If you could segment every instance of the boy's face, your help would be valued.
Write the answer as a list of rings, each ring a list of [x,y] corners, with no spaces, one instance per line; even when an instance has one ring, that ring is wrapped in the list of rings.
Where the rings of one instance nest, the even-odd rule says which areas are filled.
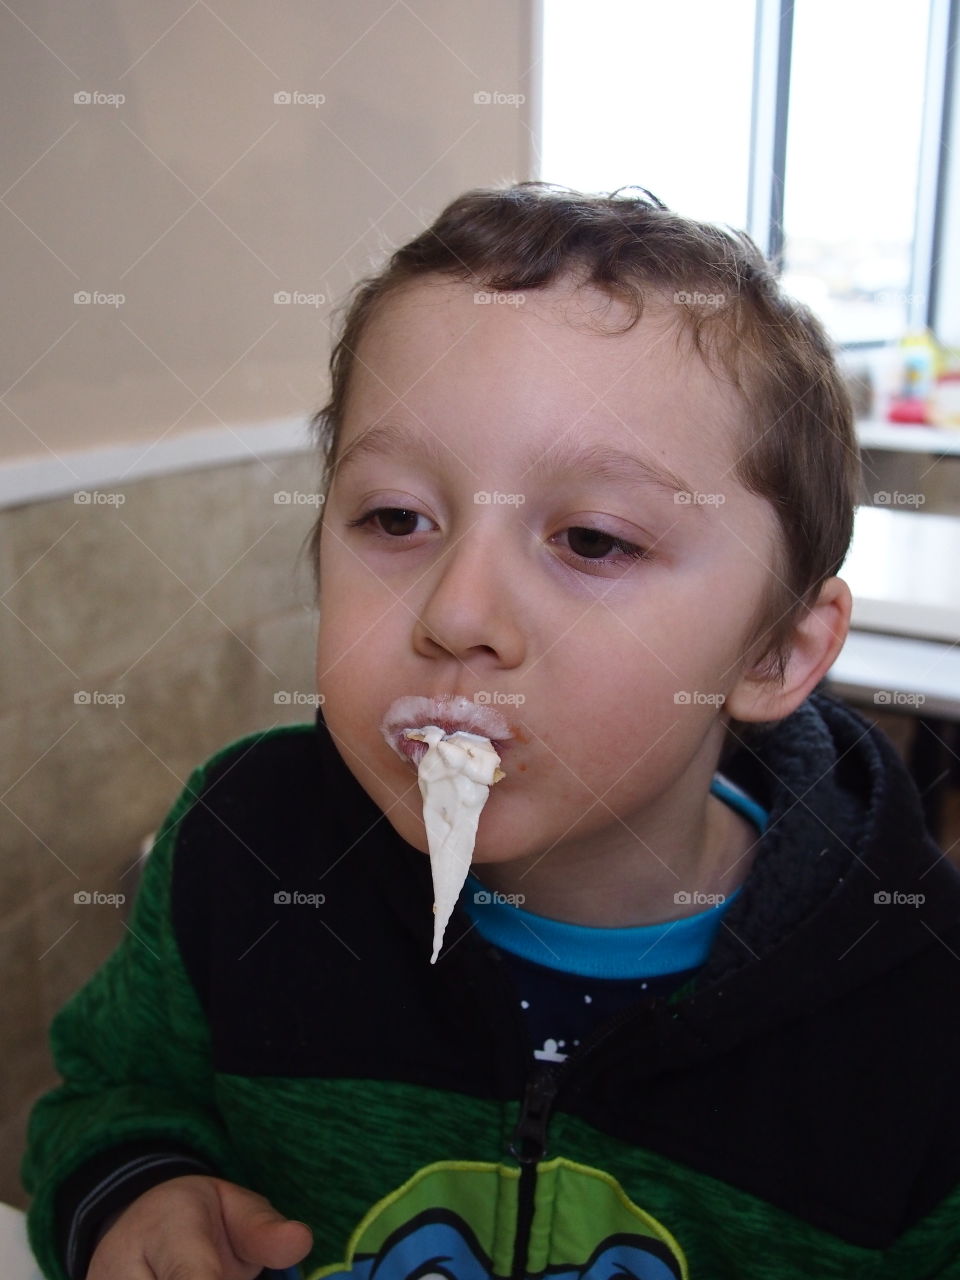
[[[662,831],[690,804],[702,806],[723,740],[721,705],[746,667],[748,630],[771,578],[778,533],[773,510],[733,478],[743,426],[738,394],[677,339],[678,313],[669,301],[650,303],[635,328],[618,336],[592,331],[591,322],[619,328],[628,311],[591,289],[576,296],[567,284],[481,304],[470,285],[439,280],[416,284],[387,302],[370,321],[353,370],[336,475],[326,502],[321,542],[318,689],[324,696],[324,718],[348,767],[406,842],[427,850],[415,767],[391,751],[378,726],[397,697],[459,694],[494,705],[519,732],[481,817],[474,861],[504,861],[552,849],[551,858]],[[360,436],[388,426],[391,435],[374,450],[347,456]],[[671,474],[684,497],[644,476],[644,467]]]

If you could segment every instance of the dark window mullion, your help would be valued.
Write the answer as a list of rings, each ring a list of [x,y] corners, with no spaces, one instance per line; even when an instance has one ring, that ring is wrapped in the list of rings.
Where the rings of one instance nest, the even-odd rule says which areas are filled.
[[[778,49],[770,219],[767,255],[774,264],[778,274],[782,271],[784,263],[784,202],[792,45],[794,0],[780,0]]]
[[[923,278],[912,280],[914,292],[926,285],[925,325],[937,333],[940,286],[940,263],[946,235],[945,218],[952,138],[952,120],[954,105],[955,81],[958,69],[957,43],[960,38],[960,0],[948,0],[949,11],[946,16],[945,49],[940,70],[942,74],[942,95],[936,163],[937,170],[934,188],[934,202],[929,263]],[[931,46],[937,34],[936,7],[931,10]],[[914,271],[920,265],[913,259]]]
[[[779,272],[782,268],[784,239],[783,225],[784,191],[793,23],[793,0],[756,0],[754,74],[751,122],[751,147],[748,201],[748,229]]]

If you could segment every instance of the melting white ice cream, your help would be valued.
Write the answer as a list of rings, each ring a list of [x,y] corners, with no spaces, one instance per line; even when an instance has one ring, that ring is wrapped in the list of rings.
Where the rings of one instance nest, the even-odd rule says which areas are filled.
[[[448,735],[436,725],[404,729],[406,738],[428,742],[428,748],[419,762],[418,773],[433,881],[435,920],[431,963],[435,963],[441,947],[444,933],[467,876],[472,858],[480,814],[488,797],[490,787],[505,776],[500,767],[500,758],[489,739],[463,730]]]

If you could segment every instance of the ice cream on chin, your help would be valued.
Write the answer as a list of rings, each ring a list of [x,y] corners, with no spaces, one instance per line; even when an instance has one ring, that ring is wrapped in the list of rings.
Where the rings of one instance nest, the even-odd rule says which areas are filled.
[[[434,943],[431,964],[437,960],[446,927],[461,892],[472,859],[480,815],[492,785],[506,775],[500,770],[501,754],[509,751],[518,732],[496,707],[462,694],[441,693],[427,696],[407,694],[393,700],[379,725],[383,738],[392,751],[417,771],[434,886]]]
[[[421,794],[434,889],[434,931],[431,963],[435,963],[441,947],[445,929],[458,899],[471,864],[480,815],[492,785],[505,776],[500,767],[500,758],[489,739],[471,732],[459,731],[449,734],[435,724],[403,729],[405,738],[426,742],[428,746],[418,763],[418,781]]]

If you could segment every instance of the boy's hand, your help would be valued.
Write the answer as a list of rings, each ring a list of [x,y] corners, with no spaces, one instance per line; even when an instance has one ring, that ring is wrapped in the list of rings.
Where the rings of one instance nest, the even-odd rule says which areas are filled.
[[[312,1234],[305,1224],[284,1218],[260,1195],[222,1179],[200,1175],[186,1175],[164,1181],[138,1197],[116,1217],[97,1244],[85,1280],[254,1280],[264,1267],[282,1269],[293,1265],[306,1256],[312,1244]]]

